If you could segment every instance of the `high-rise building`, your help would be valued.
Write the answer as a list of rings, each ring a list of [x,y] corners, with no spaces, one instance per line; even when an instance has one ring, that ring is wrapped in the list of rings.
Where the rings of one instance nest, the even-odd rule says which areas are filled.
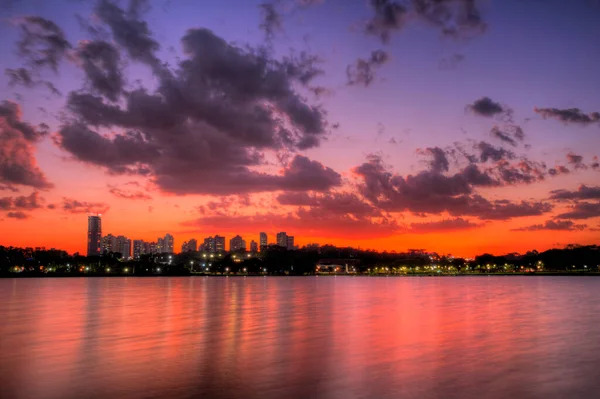
[[[124,236],[118,236],[116,239],[117,242],[116,247],[116,251],[112,251],[115,252],[121,253],[123,259],[130,259],[131,255],[131,240]]]
[[[189,251],[188,246],[188,242],[186,241],[185,240],[182,244],[181,249],[181,253],[184,253]]]
[[[203,243],[201,246],[201,251],[204,251],[214,253],[215,251],[215,241],[213,237],[209,237],[205,238]]]
[[[109,233],[110,234],[108,234],[102,238],[102,254],[106,254],[114,252],[118,252],[117,243],[117,237]]]
[[[214,242],[215,252],[219,253],[220,252],[224,252],[225,250],[225,237],[220,236],[216,235],[214,238]]]
[[[188,242],[188,250],[192,252],[196,252],[197,250],[197,240],[195,239],[190,239]]]
[[[160,237],[158,238],[157,239],[156,252],[158,253],[162,253],[166,252],[165,249],[165,247],[164,238]]]
[[[250,251],[254,253],[258,252],[258,243],[257,245],[256,241],[252,240],[250,244]]]
[[[146,253],[146,243],[142,240],[133,240],[133,257],[136,261],[137,260],[141,257],[140,256]]]
[[[277,245],[280,247],[287,248],[288,244],[287,243],[287,236],[286,232],[280,232],[278,233],[277,234]]]
[[[167,233],[164,238],[164,245],[165,247],[164,252],[173,254],[172,253],[174,252],[174,239],[172,235],[168,233]]]
[[[101,240],[102,236],[101,221],[101,215],[89,215],[88,218],[88,229],[87,252],[87,256],[97,256],[101,254]]]
[[[155,254],[159,253],[158,252],[158,244],[155,242],[149,242],[151,243],[147,243],[147,248],[146,253]]]
[[[260,232],[260,236],[259,240],[260,246],[260,250],[263,251],[267,248],[268,244],[268,238],[266,233],[264,232]]]
[[[245,252],[246,248],[246,244],[242,237],[238,235],[237,235],[230,240],[230,251],[235,252],[244,250]]]
[[[287,236],[287,250],[293,250],[295,249],[294,244],[294,236]]]

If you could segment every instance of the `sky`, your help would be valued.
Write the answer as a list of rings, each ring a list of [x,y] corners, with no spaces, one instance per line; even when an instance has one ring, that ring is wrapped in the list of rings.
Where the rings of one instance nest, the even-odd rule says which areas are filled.
[[[295,236],[296,245],[315,243],[393,251],[420,249],[458,256],[543,250],[573,244],[597,244],[600,236],[600,52],[600,2],[593,0],[404,0],[205,0],[201,1],[0,0],[0,192],[0,246],[47,246],[85,254],[88,213],[102,213],[103,233],[150,241],[171,232],[178,250],[184,241],[216,235],[242,235],[248,243],[265,230],[273,243],[279,230]]]

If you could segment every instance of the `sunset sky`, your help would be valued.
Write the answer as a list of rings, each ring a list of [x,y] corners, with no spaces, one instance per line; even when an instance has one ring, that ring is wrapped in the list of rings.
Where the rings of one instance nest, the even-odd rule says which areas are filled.
[[[269,1],[237,0],[168,1],[0,0],[0,164],[0,245],[54,247],[85,254],[88,212],[102,213],[103,232],[152,241],[168,232],[174,235],[177,252],[183,241],[217,234],[257,241],[260,230],[267,232],[272,243],[278,231],[287,231],[301,246],[312,242],[396,251],[417,248],[463,256],[548,249],[572,244],[597,244],[600,233],[600,46],[600,2],[595,0],[289,0]]]

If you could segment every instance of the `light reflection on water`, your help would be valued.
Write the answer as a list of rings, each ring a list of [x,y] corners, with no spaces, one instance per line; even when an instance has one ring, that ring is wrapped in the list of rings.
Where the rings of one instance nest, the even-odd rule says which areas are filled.
[[[426,278],[302,277],[184,278],[118,278],[0,279],[0,396],[4,399],[195,398],[600,398],[600,280],[592,277],[453,277]]]

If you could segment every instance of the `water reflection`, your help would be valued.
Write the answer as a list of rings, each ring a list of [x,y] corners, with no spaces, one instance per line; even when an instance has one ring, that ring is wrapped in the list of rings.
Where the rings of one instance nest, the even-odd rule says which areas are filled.
[[[598,324],[600,280],[587,277],[365,278],[350,277],[278,278],[134,278],[28,279],[0,280],[0,393],[2,398],[196,398],[508,398],[596,398],[600,382],[600,328]]]

